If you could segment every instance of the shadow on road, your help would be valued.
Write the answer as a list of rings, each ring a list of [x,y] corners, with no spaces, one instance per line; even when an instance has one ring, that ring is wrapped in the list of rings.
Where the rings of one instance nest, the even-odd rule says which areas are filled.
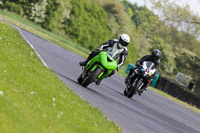
[[[132,102],[130,101],[134,102],[135,107],[136,106],[139,106],[145,109],[146,107],[147,106],[143,104],[134,99],[127,98],[125,101],[121,100],[117,100],[108,96],[97,91],[88,87],[83,87],[76,81],[75,80],[65,76],[65,75],[59,73],[54,71],[56,74],[74,83],[78,85],[83,89],[85,89],[89,90],[95,94],[93,95],[96,95],[102,98],[99,99],[106,99],[110,102],[112,102],[112,103],[117,105],[124,109],[128,110],[133,113],[135,113],[139,115],[144,117],[148,117],[150,119],[155,119],[150,116],[148,116],[148,115],[137,110],[136,110],[134,106],[127,106],[126,102]],[[120,94],[120,95],[126,97],[123,94],[106,85],[102,85],[110,89],[114,92]],[[131,115],[123,113],[120,109],[121,108],[117,108],[109,107],[117,111],[118,112],[125,114],[123,115],[129,115],[127,116],[131,117]],[[155,120],[156,122],[156,119]]]

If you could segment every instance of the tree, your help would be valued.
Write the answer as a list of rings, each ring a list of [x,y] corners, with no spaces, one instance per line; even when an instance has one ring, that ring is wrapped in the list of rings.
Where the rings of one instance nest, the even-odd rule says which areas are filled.
[[[180,71],[190,76],[194,79],[195,82],[196,80],[196,88],[200,90],[200,76],[199,78],[200,72],[200,58],[196,55],[187,50],[184,50],[180,52],[182,53],[178,55],[175,59],[176,63],[177,62],[176,66],[176,70],[177,72]]]
[[[160,65],[160,73],[166,75],[171,76],[169,75],[173,75],[174,69],[176,65],[175,60],[174,62],[175,55],[173,54],[171,45],[165,43],[163,39],[155,36],[155,37],[152,38],[151,42],[152,48],[150,50],[152,51],[154,49],[159,49],[161,51],[162,55],[160,61],[161,62]]]
[[[130,11],[129,14],[125,12],[125,8],[120,1],[116,0],[98,0],[99,5],[103,7],[104,9],[108,14],[106,19],[107,21],[108,28],[110,29],[112,38],[117,38],[121,35],[119,34],[125,33],[129,35],[131,39],[130,43],[128,47],[129,52],[126,60],[126,64],[128,62],[135,63],[136,59],[137,61],[137,56],[138,52],[137,49],[137,45],[139,45],[135,40],[137,39],[138,33],[134,24],[132,23],[130,14],[132,13]]]
[[[171,24],[179,28],[180,29],[187,31],[190,34],[192,34],[196,36],[197,38],[200,34],[200,18],[199,14],[195,13],[190,10],[190,6],[187,4],[183,7],[182,7],[175,2],[176,1],[171,2],[170,0],[149,0],[152,2],[154,11],[158,13],[159,13],[160,17],[169,24]]]
[[[158,23],[159,23],[159,19],[157,15],[154,14],[154,13],[144,6],[142,6],[140,7],[135,4],[132,4],[126,0],[123,0],[122,3],[125,7],[125,11],[130,15],[133,15],[131,16],[130,16],[132,21],[136,26],[136,27],[140,33],[141,32],[143,35],[144,33],[146,37],[149,37],[150,36],[156,31]]]
[[[69,19],[67,19],[63,22],[64,26],[65,33],[76,42],[84,47],[88,48],[91,50],[96,48],[110,38],[110,30],[107,25],[106,20],[107,14],[103,9],[102,7],[101,7],[95,2],[91,0],[78,0],[74,1],[72,0],[71,2],[71,6],[72,6]]]

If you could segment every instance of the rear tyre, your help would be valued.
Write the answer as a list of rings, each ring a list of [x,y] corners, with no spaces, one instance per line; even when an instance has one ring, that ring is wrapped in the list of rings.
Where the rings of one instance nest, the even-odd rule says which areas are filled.
[[[88,75],[82,83],[82,86],[85,87],[86,87],[96,79],[97,79],[100,74],[101,74],[102,70],[102,69],[98,67],[92,72],[90,72],[92,73]]]
[[[134,87],[130,89],[129,90],[127,94],[127,97],[131,98],[134,94],[136,94],[137,89],[138,89],[143,82],[142,80],[138,80]]]
[[[82,77],[82,74],[81,73],[77,80],[81,85],[83,81]]]

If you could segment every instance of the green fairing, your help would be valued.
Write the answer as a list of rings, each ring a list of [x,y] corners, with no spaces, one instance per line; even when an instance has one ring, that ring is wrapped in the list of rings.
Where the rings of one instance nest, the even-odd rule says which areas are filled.
[[[87,63],[86,67],[87,71],[90,67],[94,66],[93,67],[90,71],[94,71],[97,67],[99,67],[103,70],[101,74],[98,77],[99,80],[102,80],[108,76],[112,71],[113,69],[114,71],[117,67],[117,63],[111,56],[107,54],[108,53],[103,51],[99,53],[100,54],[96,56]],[[108,57],[111,60],[113,61],[108,61],[107,59]],[[108,70],[103,69],[105,68]],[[98,65],[93,65],[96,64]]]
[[[115,70],[117,68],[117,64],[115,60],[109,55],[105,52],[101,52],[99,55],[99,58],[100,62],[106,69],[110,69]],[[112,60],[111,62],[107,61],[107,57]]]

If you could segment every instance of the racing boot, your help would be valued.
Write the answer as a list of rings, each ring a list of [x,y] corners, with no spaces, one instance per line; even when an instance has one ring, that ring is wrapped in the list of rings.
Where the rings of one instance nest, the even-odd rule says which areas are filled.
[[[79,62],[80,67],[81,66],[85,66],[86,65],[88,61],[86,59],[85,61]]]
[[[90,53],[88,57],[85,61],[79,62],[80,67],[81,66],[85,66],[92,58],[98,54],[98,53],[94,51]]]
[[[126,77],[125,80],[125,84],[128,84],[131,73],[132,74],[131,70]]]
[[[79,62],[80,67],[81,66],[85,66],[89,61],[92,57],[90,54],[89,56],[85,61]]]

